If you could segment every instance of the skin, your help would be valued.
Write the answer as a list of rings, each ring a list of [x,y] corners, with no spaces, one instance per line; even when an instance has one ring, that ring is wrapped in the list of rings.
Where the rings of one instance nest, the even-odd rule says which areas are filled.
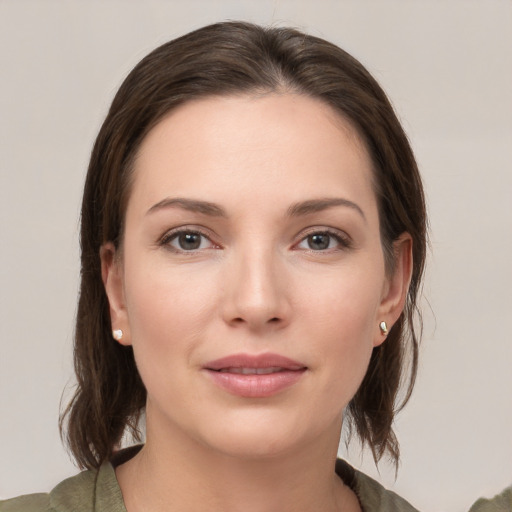
[[[378,324],[384,319],[390,328],[402,311],[411,271],[411,240],[405,233],[395,244],[396,261],[393,275],[386,275],[370,158],[355,130],[329,107],[312,98],[286,93],[265,95],[218,97],[196,100],[174,110],[149,133],[142,144],[135,163],[134,180],[128,204],[122,250],[117,253],[110,242],[101,249],[103,277],[110,304],[113,329],[123,329],[122,343],[133,347],[138,368],[147,389],[147,443],[139,454],[116,470],[128,511],[149,510],[200,510],[206,502],[211,511],[360,510],[355,494],[334,474],[333,467],[339,440],[343,411],[363,379],[373,347],[385,341]],[[208,361],[239,353],[258,354],[273,352],[300,362],[307,369],[295,384],[265,399],[232,395],[214,383],[203,367]],[[295,206],[306,201],[343,198],[341,203],[309,212]],[[193,209],[175,198],[214,203],[223,213]],[[199,245],[194,249],[181,245],[176,229],[204,234],[191,236]]]

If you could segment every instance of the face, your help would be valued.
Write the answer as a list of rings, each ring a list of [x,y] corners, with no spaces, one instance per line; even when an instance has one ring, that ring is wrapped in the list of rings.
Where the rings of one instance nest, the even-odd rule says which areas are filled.
[[[132,345],[137,365],[148,394],[147,413],[148,435],[179,435],[211,451],[240,456],[269,456],[339,436],[343,410],[357,390],[365,374],[373,347],[385,340],[378,326],[383,319],[390,326],[400,313],[407,284],[407,256],[399,256],[394,276],[386,276],[370,158],[353,128],[319,100],[291,94],[263,96],[216,97],[189,102],[168,115],[145,137],[135,163],[133,188],[128,202],[122,251],[115,256],[111,243],[102,248],[104,280],[110,303],[113,329],[123,329],[122,343]]]

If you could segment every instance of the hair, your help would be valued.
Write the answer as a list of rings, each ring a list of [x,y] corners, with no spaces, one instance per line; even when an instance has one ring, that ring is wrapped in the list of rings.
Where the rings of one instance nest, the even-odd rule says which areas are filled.
[[[75,330],[74,361],[77,383],[75,393],[60,419],[61,432],[80,468],[94,468],[111,458],[126,432],[140,440],[139,422],[146,403],[146,391],[135,364],[132,348],[123,346],[113,340],[108,302],[101,276],[100,247],[109,240],[118,249],[122,245],[124,215],[131,188],[134,158],[144,137],[172,109],[191,100],[211,96],[273,92],[289,92],[319,99],[352,124],[365,144],[373,163],[374,185],[379,210],[381,241],[388,271],[394,264],[393,243],[405,231],[412,237],[413,264],[411,281],[404,309],[383,344],[374,348],[363,382],[344,413],[350,435],[355,432],[363,444],[370,447],[376,463],[386,454],[398,465],[399,445],[393,430],[394,416],[410,398],[417,370],[420,322],[415,325],[415,317],[420,318],[417,304],[427,248],[427,224],[423,188],[411,147],[387,97],[376,81],[356,59],[335,45],[291,28],[266,28],[244,22],[223,22],[199,29],[167,43],[152,51],[130,72],[118,91],[94,144],[86,178],[81,213],[81,281]]]

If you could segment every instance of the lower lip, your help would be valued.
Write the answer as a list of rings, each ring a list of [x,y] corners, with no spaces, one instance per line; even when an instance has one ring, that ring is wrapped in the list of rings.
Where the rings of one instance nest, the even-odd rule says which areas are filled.
[[[292,386],[298,382],[306,370],[287,370],[269,374],[253,374],[247,375],[207,370],[208,374],[215,384],[234,395],[251,398],[262,398],[272,396]]]

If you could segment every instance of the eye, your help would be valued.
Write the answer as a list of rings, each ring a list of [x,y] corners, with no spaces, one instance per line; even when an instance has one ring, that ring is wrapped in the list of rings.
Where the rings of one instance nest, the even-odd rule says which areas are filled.
[[[215,244],[205,235],[199,231],[189,230],[181,230],[179,231],[174,231],[168,234],[162,239],[161,244],[169,247],[178,252],[188,252],[201,250],[205,249],[214,248]]]
[[[297,246],[298,248],[313,251],[325,251],[331,249],[347,248],[350,247],[350,241],[348,237],[344,237],[340,234],[327,231],[316,231],[309,234],[304,238],[301,241]]]

